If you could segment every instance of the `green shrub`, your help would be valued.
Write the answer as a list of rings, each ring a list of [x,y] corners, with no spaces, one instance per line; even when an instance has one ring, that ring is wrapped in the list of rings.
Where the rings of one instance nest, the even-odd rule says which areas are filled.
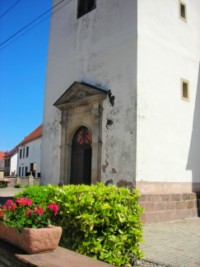
[[[139,194],[137,190],[130,191],[128,188],[118,188],[115,186],[106,186],[102,184],[88,186],[84,185],[72,185],[60,187],[50,186],[49,189],[50,199],[60,205],[60,217],[56,223],[63,227],[63,236],[61,241],[61,245],[67,248],[86,255],[118,266],[122,266],[131,262],[133,259],[142,257],[142,253],[139,248],[139,244],[142,240],[142,225],[140,221],[140,216],[142,212],[142,209],[138,203]]]
[[[47,204],[49,203],[48,194],[48,188],[47,186],[33,185],[35,186],[30,186],[25,188],[23,191],[18,193],[15,197],[22,197],[26,198],[27,197],[35,200],[34,201],[34,202],[40,204]]]
[[[139,244],[142,240],[142,225],[140,221],[140,216],[143,210],[138,203],[139,194],[137,190],[130,191],[128,188],[118,188],[115,186],[106,186],[102,184],[88,186],[84,185],[68,185],[60,187],[55,185],[43,186],[33,186],[26,189],[18,195],[22,197],[28,197],[41,202],[50,201],[57,203],[60,208],[59,216],[53,222],[63,227],[63,233],[60,245],[64,247],[86,255],[109,263],[118,266],[123,266],[127,264],[131,264],[133,260],[143,257],[143,255],[139,248]]]
[[[16,188],[21,188],[21,185],[19,184],[17,184],[13,187]]]

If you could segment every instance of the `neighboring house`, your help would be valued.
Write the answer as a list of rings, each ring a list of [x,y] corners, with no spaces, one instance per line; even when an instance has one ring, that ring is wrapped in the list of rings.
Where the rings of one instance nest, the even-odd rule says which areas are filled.
[[[5,163],[4,156],[5,156],[5,152],[0,151],[0,178],[1,180],[4,176],[4,170],[5,166],[4,168]]]
[[[18,152],[18,148],[16,147],[11,150],[12,151],[6,152],[6,153],[4,157],[5,159],[5,176],[16,176],[17,172],[17,162]]]
[[[42,183],[88,184],[100,182],[138,188],[143,195],[144,204],[146,208],[147,221],[155,221],[182,218],[197,215],[193,192],[200,192],[200,65],[200,0],[168,0],[164,1],[144,0],[75,0],[59,3],[59,0],[54,0],[53,5],[59,4],[52,13],[48,58],[42,144]],[[187,193],[187,204],[181,194]]]
[[[41,125],[37,128],[31,133],[26,137],[25,137],[23,141],[18,144],[18,153],[17,172],[17,176],[21,177],[25,177],[31,174],[35,177],[39,178],[41,174],[40,168],[41,154],[41,149],[42,129],[42,125]]]

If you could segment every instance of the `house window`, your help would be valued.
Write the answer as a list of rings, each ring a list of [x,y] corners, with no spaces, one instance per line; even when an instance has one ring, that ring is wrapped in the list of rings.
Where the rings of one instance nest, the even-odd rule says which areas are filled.
[[[96,0],[78,0],[78,4],[77,17],[78,18],[88,13],[94,9],[96,8]]]
[[[21,167],[19,167],[19,173],[18,175],[20,178],[21,174]]]
[[[26,158],[28,158],[29,154],[29,146],[27,146],[26,149]]]
[[[181,82],[181,96],[183,100],[187,100],[188,102],[189,98],[189,81],[182,79]]]
[[[5,162],[5,167],[9,167],[10,165],[10,159],[6,159]]]
[[[184,20],[185,22],[187,18],[186,13],[186,7],[185,3],[184,3],[181,1],[179,1],[179,12],[180,18]]]
[[[25,176],[28,176],[28,167],[26,165],[25,170]]]
[[[22,157],[22,149],[20,149],[20,160]]]
[[[25,146],[23,149],[23,158],[25,158]]]

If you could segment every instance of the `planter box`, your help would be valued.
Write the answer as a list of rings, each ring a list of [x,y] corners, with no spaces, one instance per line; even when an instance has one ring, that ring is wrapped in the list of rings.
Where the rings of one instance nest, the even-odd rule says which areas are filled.
[[[16,233],[16,229],[8,227],[0,223],[0,239],[9,243],[23,250],[29,254],[41,253],[42,252],[52,251],[56,249],[60,240],[62,232],[62,227],[52,226],[51,225],[46,228],[41,228],[37,229],[31,228],[24,228],[21,234]]]

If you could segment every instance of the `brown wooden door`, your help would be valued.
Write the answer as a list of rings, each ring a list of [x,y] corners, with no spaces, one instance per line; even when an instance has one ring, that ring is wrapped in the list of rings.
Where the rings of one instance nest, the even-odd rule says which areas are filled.
[[[77,131],[74,136],[72,143],[71,165],[71,172],[70,183],[73,184],[91,184],[91,155],[92,151],[91,146],[91,134],[87,128],[86,127],[82,127],[77,130]]]

